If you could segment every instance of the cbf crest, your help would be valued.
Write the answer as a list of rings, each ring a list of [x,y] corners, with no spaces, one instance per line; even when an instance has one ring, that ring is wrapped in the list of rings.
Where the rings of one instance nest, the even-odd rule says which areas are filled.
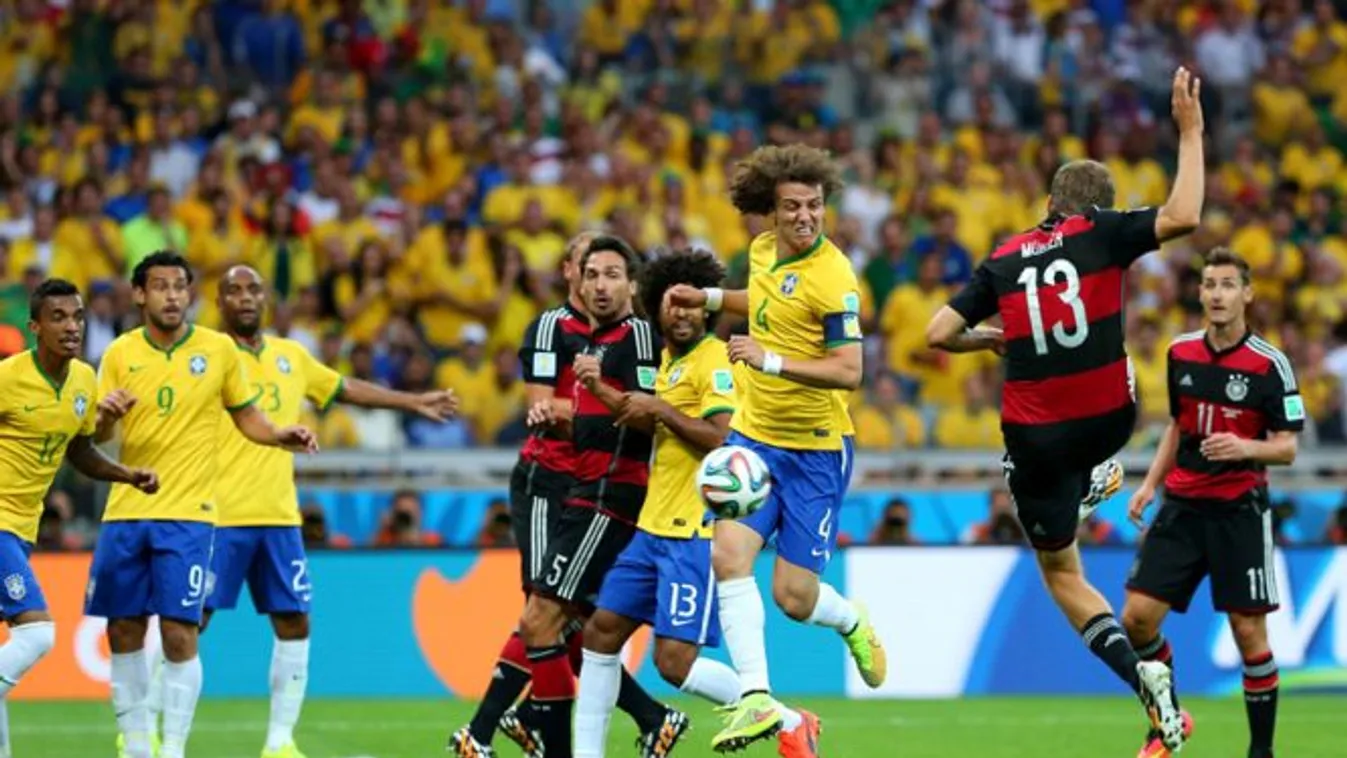
[[[792,296],[799,284],[799,278],[797,274],[792,272],[786,275],[782,282],[780,289],[781,293],[786,296]]]
[[[668,383],[671,387],[677,383],[681,377],[683,368],[680,366],[673,369],[670,373]]]
[[[73,399],[73,410],[77,418],[83,419],[87,412],[89,404],[89,398],[84,392],[78,392]]]
[[[27,593],[25,578],[20,574],[14,573],[6,576],[4,582],[6,592],[10,599],[17,602],[23,600]]]
[[[189,360],[189,370],[192,376],[197,377],[201,376],[207,371],[207,358],[203,355],[198,354],[192,356]]]
[[[288,375],[292,372],[292,367],[287,357],[283,356],[278,356],[276,362],[277,369],[283,374]]]
[[[1249,390],[1249,381],[1248,377],[1241,374],[1230,375],[1225,388],[1226,395],[1232,402],[1239,402],[1243,400],[1247,397]]]

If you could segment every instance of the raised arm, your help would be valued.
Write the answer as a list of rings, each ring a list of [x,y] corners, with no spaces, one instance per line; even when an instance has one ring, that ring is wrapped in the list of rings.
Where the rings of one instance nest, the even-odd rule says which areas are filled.
[[[677,308],[701,308],[713,312],[721,311],[747,318],[749,313],[749,302],[747,290],[727,290],[719,288],[697,288],[689,285],[682,284],[672,286],[666,291],[665,298],[670,306]]]
[[[1173,117],[1179,129],[1178,163],[1176,175],[1169,197],[1156,215],[1154,229],[1156,240],[1162,242],[1191,233],[1200,224],[1205,191],[1204,120],[1200,100],[1201,80],[1192,75],[1186,68],[1180,67],[1175,74],[1172,87],[1171,102]]]

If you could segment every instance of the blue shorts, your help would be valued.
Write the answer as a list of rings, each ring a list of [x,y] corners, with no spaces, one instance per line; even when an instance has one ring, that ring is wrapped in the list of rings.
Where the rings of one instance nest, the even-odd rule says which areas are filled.
[[[86,615],[111,619],[153,616],[200,624],[212,549],[214,526],[209,523],[190,521],[134,520],[103,522],[95,548],[86,596]]]
[[[3,579],[4,592],[0,597],[0,614],[9,619],[30,611],[44,611],[48,608],[43,593],[30,565],[30,557],[33,545],[17,535],[6,531],[0,531],[0,575]]]
[[[307,572],[307,559],[299,526],[264,526],[260,527],[221,527],[217,529],[212,560],[210,590],[206,602],[207,610],[232,609],[236,606],[243,584],[246,579],[255,609],[261,614],[310,612],[311,588]]]
[[[777,554],[788,562],[821,575],[837,545],[837,518],[851,478],[854,461],[854,440],[845,436],[841,450],[798,450],[781,448],[761,443],[731,430],[725,443],[753,449],[762,458],[772,476],[772,488],[766,503],[755,513],[740,520],[755,531],[766,541],[775,535]]]
[[[672,638],[705,647],[719,647],[720,631],[715,605],[715,581],[711,563],[711,540],[703,538],[675,538],[656,536],[639,529],[605,576],[596,607],[651,625],[658,637]]]

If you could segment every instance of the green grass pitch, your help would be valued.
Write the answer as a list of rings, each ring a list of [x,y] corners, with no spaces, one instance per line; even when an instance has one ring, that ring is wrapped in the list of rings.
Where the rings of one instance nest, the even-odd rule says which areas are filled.
[[[819,751],[824,758],[1039,758],[1043,756],[1134,757],[1138,748],[1142,727],[1140,708],[1132,700],[1092,698],[999,698],[938,701],[849,701],[838,699],[805,700],[800,704],[816,711],[825,723]],[[426,758],[443,755],[448,732],[467,721],[473,706],[462,701],[386,700],[315,700],[306,704],[297,739],[309,758]],[[14,758],[95,758],[114,755],[114,720],[108,703],[18,702],[9,705]],[[1347,725],[1347,696],[1283,695],[1278,730],[1278,755],[1294,758],[1342,758],[1344,730]],[[267,703],[262,700],[206,700],[201,703],[188,750],[188,758],[256,758],[260,753],[267,720]],[[1195,736],[1182,752],[1182,758],[1241,758],[1245,755],[1246,729],[1242,699],[1188,700],[1186,704],[1196,718]],[[693,731],[674,753],[677,758],[711,758],[708,741],[719,724],[710,708],[698,702],[678,701],[693,717]],[[609,756],[634,756],[635,732],[628,717],[615,714]],[[740,754],[750,758],[776,755],[774,742],[755,746]],[[502,758],[520,755],[503,738],[495,743]]]

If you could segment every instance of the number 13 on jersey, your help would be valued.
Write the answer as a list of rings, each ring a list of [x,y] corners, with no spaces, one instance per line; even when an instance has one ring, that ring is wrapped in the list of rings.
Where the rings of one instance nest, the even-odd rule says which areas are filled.
[[[1069,259],[1057,259],[1041,270],[1041,285],[1047,287],[1063,284],[1063,288],[1054,295],[1070,310],[1071,324],[1061,319],[1049,325],[1045,325],[1041,300],[1040,285],[1040,268],[1032,266],[1026,267],[1019,276],[1018,283],[1024,286],[1028,312],[1036,353],[1043,356],[1049,352],[1048,335],[1062,348],[1073,349],[1083,344],[1089,336],[1088,316],[1081,295],[1079,272]]]

